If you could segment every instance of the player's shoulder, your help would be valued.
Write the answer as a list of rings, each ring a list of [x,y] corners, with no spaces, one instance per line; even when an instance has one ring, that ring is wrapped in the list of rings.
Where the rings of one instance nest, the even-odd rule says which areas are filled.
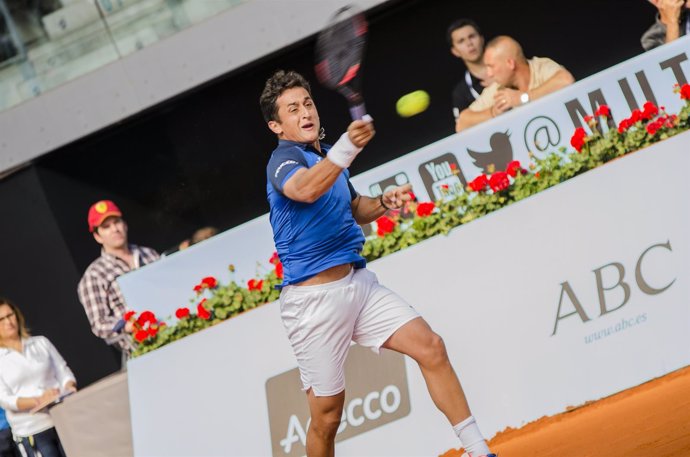
[[[306,166],[307,162],[305,156],[305,146],[299,143],[281,141],[277,147],[273,151],[267,165],[267,169],[270,170],[289,164],[301,164]]]

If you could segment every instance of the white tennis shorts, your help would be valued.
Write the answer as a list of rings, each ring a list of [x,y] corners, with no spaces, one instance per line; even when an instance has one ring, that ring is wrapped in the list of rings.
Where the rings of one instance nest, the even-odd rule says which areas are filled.
[[[418,317],[418,313],[398,295],[379,284],[375,273],[363,268],[351,271],[346,277],[329,283],[309,286],[287,286],[283,288],[280,297],[281,317],[298,362],[304,391],[312,388],[315,396],[331,396],[341,392],[345,389],[344,364],[352,340],[377,352],[393,333],[409,321]]]

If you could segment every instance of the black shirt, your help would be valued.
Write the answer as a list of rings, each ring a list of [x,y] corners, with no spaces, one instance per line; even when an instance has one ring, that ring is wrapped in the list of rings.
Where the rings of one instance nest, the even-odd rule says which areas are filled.
[[[455,87],[452,93],[452,102],[454,117],[457,118],[461,112],[472,104],[484,88],[481,84],[481,79],[477,78],[468,71],[466,71],[463,78]],[[470,88],[471,86],[476,94],[475,96]],[[468,77],[470,78],[471,84],[467,82]]]

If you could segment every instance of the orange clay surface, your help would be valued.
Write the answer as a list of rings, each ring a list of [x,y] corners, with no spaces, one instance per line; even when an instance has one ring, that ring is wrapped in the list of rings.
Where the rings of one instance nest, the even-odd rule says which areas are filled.
[[[606,398],[585,405],[555,416],[542,418],[519,429],[508,429],[497,434],[490,442],[491,450],[502,457],[690,457],[690,367],[686,367],[665,376]],[[450,450],[441,457],[460,457],[460,450]]]

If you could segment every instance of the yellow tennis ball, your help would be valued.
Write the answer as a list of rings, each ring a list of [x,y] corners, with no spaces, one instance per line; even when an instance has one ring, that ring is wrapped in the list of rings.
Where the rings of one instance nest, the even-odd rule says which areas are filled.
[[[425,90],[417,90],[401,97],[396,104],[396,112],[402,117],[407,118],[418,114],[424,111],[428,108],[430,101],[430,96]]]

